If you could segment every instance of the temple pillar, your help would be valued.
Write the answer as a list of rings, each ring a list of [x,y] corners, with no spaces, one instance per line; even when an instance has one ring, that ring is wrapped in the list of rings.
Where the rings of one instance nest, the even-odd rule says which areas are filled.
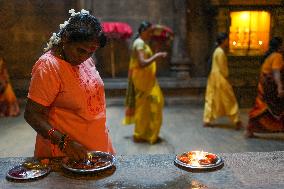
[[[173,47],[170,67],[172,75],[178,78],[185,78],[185,79],[190,77],[189,73],[190,63],[187,47],[187,29],[186,24],[187,15],[186,17],[187,1],[185,0],[174,0],[173,3],[174,15],[173,19],[174,19],[173,23],[175,35],[173,43]]]

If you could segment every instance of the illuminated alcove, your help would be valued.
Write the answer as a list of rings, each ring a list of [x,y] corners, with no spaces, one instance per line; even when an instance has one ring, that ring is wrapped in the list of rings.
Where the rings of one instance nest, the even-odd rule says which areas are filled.
[[[236,55],[260,55],[264,53],[268,48],[270,28],[270,13],[266,11],[234,11],[230,13],[231,23],[230,27],[229,42],[229,50],[231,54]]]

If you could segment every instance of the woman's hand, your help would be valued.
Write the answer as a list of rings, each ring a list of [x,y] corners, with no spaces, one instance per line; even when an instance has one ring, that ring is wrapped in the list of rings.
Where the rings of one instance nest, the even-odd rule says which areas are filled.
[[[66,145],[63,151],[64,151],[64,152],[67,156],[72,158],[76,160],[86,159],[88,158],[87,153],[88,152],[86,148],[77,142],[72,140],[70,140]]]
[[[156,55],[157,58],[162,57],[160,58],[165,58],[166,57],[168,53],[166,52],[157,52]]]
[[[149,65],[150,64],[154,61],[159,58],[165,58],[167,56],[167,52],[158,52],[154,54],[154,55],[147,59],[145,59],[144,55],[145,57],[145,55],[143,50],[139,50],[138,53],[138,59],[140,66],[144,67],[145,66]]]

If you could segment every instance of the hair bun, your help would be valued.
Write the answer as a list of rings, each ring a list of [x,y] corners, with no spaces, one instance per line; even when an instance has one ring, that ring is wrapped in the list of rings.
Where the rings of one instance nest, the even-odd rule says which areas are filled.
[[[107,41],[107,38],[105,34],[104,33],[100,33],[99,38],[99,43],[101,48],[102,48],[106,45]]]

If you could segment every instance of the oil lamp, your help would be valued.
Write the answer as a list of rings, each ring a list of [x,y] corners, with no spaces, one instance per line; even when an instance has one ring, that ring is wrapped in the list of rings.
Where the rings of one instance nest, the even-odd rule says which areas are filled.
[[[175,161],[174,161],[176,165],[183,167],[181,168],[186,168],[190,170],[208,170],[220,168],[224,163],[221,157],[215,154],[207,152],[201,151],[196,151],[190,151],[182,153],[178,155],[176,155]]]

